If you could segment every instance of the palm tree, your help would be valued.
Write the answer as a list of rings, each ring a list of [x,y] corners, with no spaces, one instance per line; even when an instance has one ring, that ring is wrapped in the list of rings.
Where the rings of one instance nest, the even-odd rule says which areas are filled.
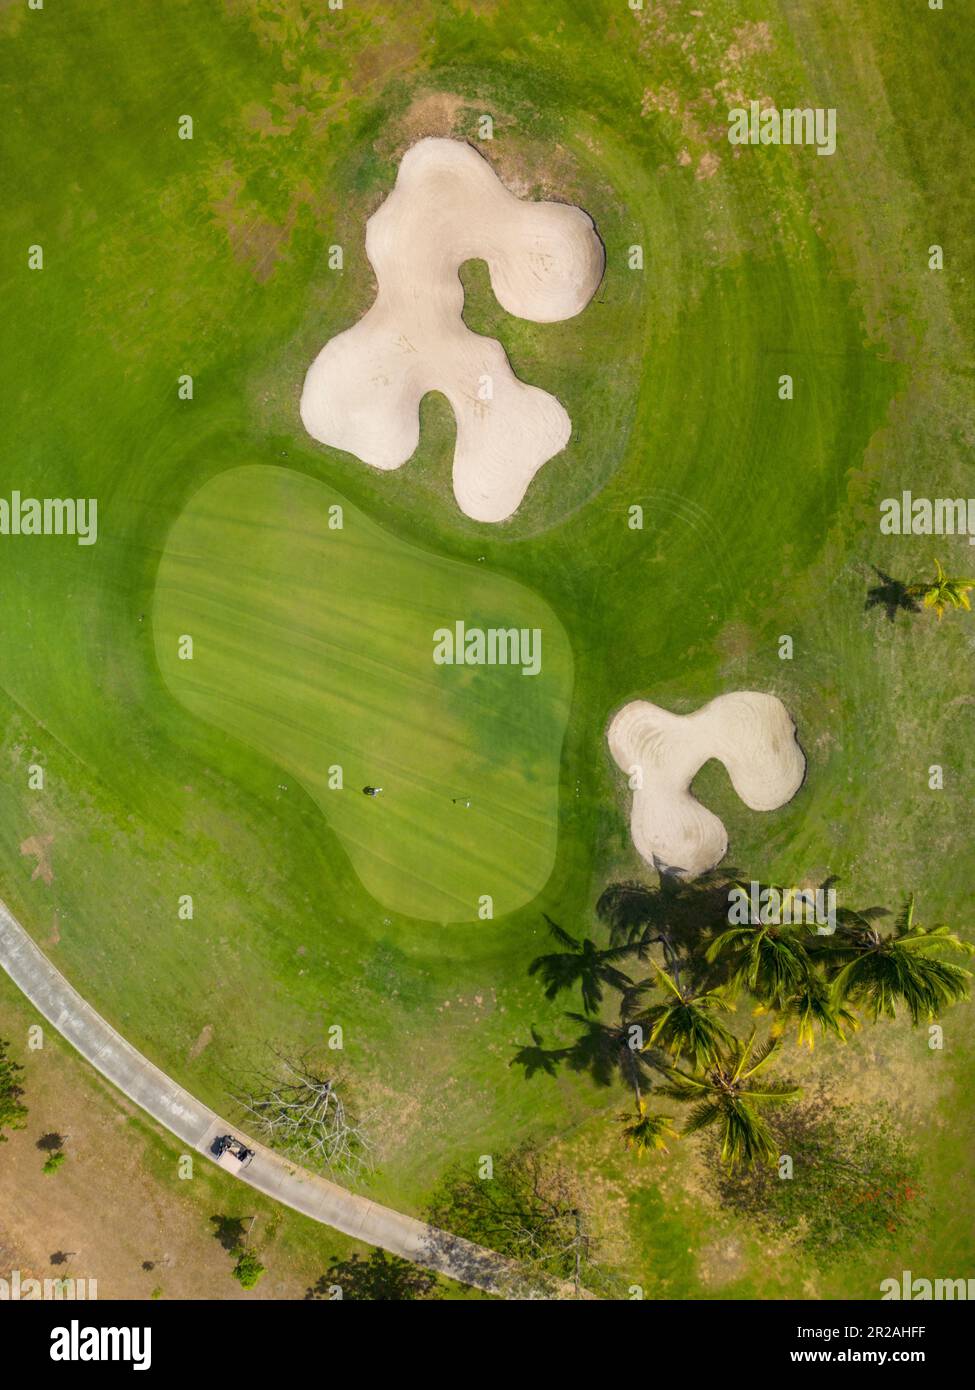
[[[677,1062],[686,1051],[694,1069],[698,1070],[715,1062],[720,1053],[733,1043],[733,1035],[718,1018],[714,1017],[714,1011],[732,1011],[720,988],[696,993],[692,989],[681,986],[655,962],[651,962],[662,983],[670,993],[665,1001],[648,1009],[638,1020],[646,1029],[647,1039],[644,1048],[659,1045],[668,1050]]]
[[[916,582],[908,585],[906,591],[909,596],[920,598],[922,605],[935,611],[940,622],[947,608],[970,610],[969,591],[975,587],[975,578],[948,577],[939,560],[935,561],[936,572],[933,580]]]
[[[631,943],[602,949],[588,937],[580,941],[570,935],[545,914],[545,920],[553,937],[563,947],[563,951],[539,956],[531,962],[528,973],[532,975],[539,973],[545,983],[545,994],[549,1000],[578,983],[581,988],[585,1013],[596,1013],[602,1003],[604,985],[620,991],[627,989],[633,982],[612,963],[624,958],[635,949]]]
[[[774,1007],[783,1007],[788,999],[805,989],[811,968],[807,947],[808,930],[804,927],[752,921],[728,927],[716,936],[704,955],[709,962],[726,953],[730,956],[731,980],[739,987],[743,985],[759,1000]]]
[[[875,921],[885,910],[869,909],[867,913],[845,913],[834,937],[822,939],[830,962],[838,968],[831,980],[834,1001],[865,1007],[875,1022],[881,1017],[895,1018],[898,999],[906,1006],[914,1024],[937,1017],[941,1010],[968,997],[970,970],[932,957],[927,952],[948,949],[972,954],[973,946],[961,940],[944,925],[927,928],[914,923],[915,900],[913,893],[896,919],[892,933],[882,937]]]
[[[797,1023],[797,1044],[805,1043],[811,1050],[814,1046],[816,1025],[824,1037],[831,1034],[846,1042],[846,1027],[854,1030],[860,1026],[855,1015],[834,997],[828,983],[818,974],[810,972],[806,982],[799,992],[787,1000],[783,1007],[783,1018],[773,1025],[773,1034],[784,1032],[789,1019]]]
[[[769,1061],[781,1046],[781,1038],[772,1037],[753,1052],[754,1030],[745,1043],[735,1038],[725,1053],[699,1077],[675,1068],[669,1070],[672,1084],[658,1088],[661,1093],[683,1101],[697,1101],[682,1132],[683,1136],[714,1126],[719,1128],[721,1136],[721,1160],[733,1167],[757,1162],[774,1162],[779,1153],[770,1127],[759,1111],[760,1105],[785,1101],[799,1095],[799,1090],[785,1083],[771,1082],[764,1086],[751,1084],[753,1078]]]
[[[643,1102],[639,1104],[636,1120],[628,1112],[620,1115],[619,1119],[623,1122],[622,1138],[625,1145],[641,1157],[654,1150],[667,1152],[667,1140],[679,1137],[678,1132],[674,1129],[671,1117],[661,1113],[647,1113]]]

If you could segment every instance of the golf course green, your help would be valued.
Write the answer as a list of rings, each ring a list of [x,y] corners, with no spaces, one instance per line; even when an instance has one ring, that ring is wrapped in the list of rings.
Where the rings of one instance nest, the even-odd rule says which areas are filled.
[[[168,687],[191,711],[258,749],[302,782],[332,824],[365,888],[389,909],[439,921],[484,919],[514,911],[538,895],[550,875],[555,855],[559,759],[571,692],[571,654],[553,612],[530,592],[481,568],[436,558],[387,535],[313,479],[280,468],[252,467],[223,472],[197,493],[170,533],[159,573],[153,619],[157,656]],[[435,632],[455,628],[455,615],[466,615],[470,628],[538,632],[538,671],[515,665],[435,664]],[[192,636],[192,657],[179,655],[183,636]]]
[[[876,1297],[880,1279],[903,1268],[969,1272],[974,1190],[956,1178],[975,1142],[975,1055],[967,1006],[948,1012],[940,1052],[903,1016],[800,1052],[790,1033],[779,1071],[849,1101],[887,1103],[923,1161],[929,1214],[921,1238],[823,1268],[728,1218],[692,1140],[636,1164],[613,1126],[631,1096],[595,1065],[528,1071],[511,1062],[536,1036],[556,1050],[578,1036],[578,989],[548,998],[529,965],[554,946],[545,919],[606,945],[594,906],[610,883],[655,880],[629,839],[630,790],[606,743],[613,714],[640,699],[682,716],[733,690],[775,695],[795,722],[808,772],[794,800],[769,814],[750,812],[713,761],[695,778],[693,792],[726,826],[730,863],[751,879],[807,886],[837,874],[842,901],[895,906],[914,890],[924,923],[947,922],[972,941],[970,812],[975,768],[972,616],[897,613],[866,604],[878,570],[907,582],[943,564],[970,573],[967,537],[882,535],[884,497],[969,495],[975,302],[969,192],[975,43],[961,4],[876,0],[652,0],[636,12],[623,0],[349,0],[337,11],[316,0],[49,0],[41,10],[0,2],[1,157],[12,193],[0,211],[5,401],[0,497],[97,498],[98,539],[0,534],[0,897],[82,995],[150,1059],[223,1115],[235,1083],[274,1048],[312,1053],[341,1025],[343,1077],[369,1121],[378,1160],[365,1190],[420,1215],[445,1171],[533,1138],[572,1165],[593,1198],[604,1269],[655,1297]],[[466,327],[501,341],[517,377],[558,398],[573,422],[569,445],[541,468],[510,520],[483,525],[459,510],[450,484],[455,422],[443,395],[424,397],[417,454],[389,473],[312,440],[298,416],[304,374],[325,343],[360,320],[378,292],[365,251],[365,223],[390,194],[403,153],[426,135],[470,141],[517,196],[570,203],[590,215],[607,253],[604,279],[581,314],[553,324],[514,318],[497,304],[483,262],[463,265]],[[835,154],[800,146],[731,146],[726,111],[754,100],[837,110]],[[433,634],[460,621],[468,628],[541,630],[541,667],[436,664]],[[744,999],[731,1026],[745,1035],[754,1019]]]

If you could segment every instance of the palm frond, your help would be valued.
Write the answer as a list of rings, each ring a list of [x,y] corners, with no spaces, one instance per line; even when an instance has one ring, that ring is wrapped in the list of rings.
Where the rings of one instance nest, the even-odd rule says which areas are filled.
[[[635,1120],[628,1112],[619,1117],[624,1123],[621,1137],[625,1145],[635,1151],[639,1158],[653,1150],[668,1152],[666,1139],[677,1139],[679,1135],[670,1117],[660,1113],[647,1113],[642,1110]]]
[[[579,940],[573,937],[567,932],[546,913],[542,914],[552,937],[566,949],[577,951],[581,949],[581,944]]]
[[[721,1120],[722,1112],[720,1105],[705,1100],[699,1104],[690,1112],[681,1132],[682,1138],[705,1129]]]

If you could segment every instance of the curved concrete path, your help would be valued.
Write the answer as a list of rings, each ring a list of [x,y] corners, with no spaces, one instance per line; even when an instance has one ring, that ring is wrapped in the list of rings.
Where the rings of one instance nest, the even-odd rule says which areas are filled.
[[[250,1138],[193,1097],[129,1044],[84,1000],[40,950],[0,900],[0,964],[36,1008],[104,1077],[189,1147],[213,1160],[208,1148],[215,1137],[232,1131],[256,1151],[252,1162],[235,1176],[268,1196],[336,1230],[466,1284],[506,1298],[567,1297],[574,1292],[566,1288],[544,1293],[527,1285],[524,1273],[495,1253],[369,1200],[294,1164]]]

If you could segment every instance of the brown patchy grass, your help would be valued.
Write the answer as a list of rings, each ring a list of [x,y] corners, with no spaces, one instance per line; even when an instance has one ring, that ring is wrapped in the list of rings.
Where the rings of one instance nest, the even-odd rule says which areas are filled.
[[[49,853],[54,838],[52,834],[30,836],[20,843],[20,855],[36,858],[36,864],[31,876],[32,880],[40,879],[47,885],[52,884],[54,876]]]
[[[321,1227],[308,1240],[308,1224],[224,1176],[196,1155],[194,1178],[182,1182],[176,1177],[180,1146],[99,1077],[45,1025],[45,1046],[29,1054],[23,1045],[28,1025],[39,1018],[19,998],[6,976],[0,974],[0,1035],[12,1040],[12,1055],[23,1063],[27,1128],[11,1134],[0,1150],[0,1278],[19,1268],[22,1279],[95,1278],[100,1299],[149,1299],[158,1288],[167,1299],[301,1299],[335,1255],[344,1258],[352,1249],[369,1250]],[[269,1271],[254,1290],[246,1294],[232,1278],[232,1258],[215,1237],[212,1217],[257,1218],[247,1238]],[[39,1140],[60,1135],[67,1160],[54,1175],[41,1171],[52,1141],[38,1148]],[[296,1245],[296,1223],[306,1228]]]
[[[188,1054],[189,1060],[194,1060],[199,1057],[212,1040],[214,1031],[213,1026],[208,1023],[201,1030]]]

